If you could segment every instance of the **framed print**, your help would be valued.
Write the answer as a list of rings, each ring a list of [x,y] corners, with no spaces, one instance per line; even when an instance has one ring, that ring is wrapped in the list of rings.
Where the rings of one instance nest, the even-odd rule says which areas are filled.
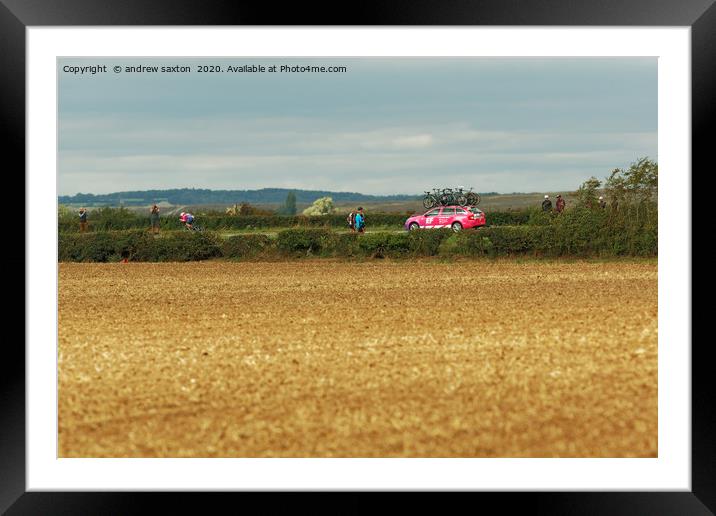
[[[712,107],[715,9],[709,2],[572,6],[565,3],[548,15],[530,5],[521,6],[518,16],[499,3],[425,10],[409,4],[398,11],[364,7],[347,22],[292,9],[272,14],[251,6],[166,8],[161,1],[136,13],[117,6],[89,9],[79,1],[36,9],[6,1],[2,7],[5,142],[25,172],[25,346],[13,363],[26,365],[4,379],[3,495],[1,507],[15,513],[124,508],[154,495],[106,491],[171,491],[173,504],[187,503],[182,491],[474,491],[521,491],[521,501],[544,512],[707,514],[714,509],[713,411],[702,348],[691,343],[691,166],[704,158]],[[489,498],[507,504],[507,492]]]

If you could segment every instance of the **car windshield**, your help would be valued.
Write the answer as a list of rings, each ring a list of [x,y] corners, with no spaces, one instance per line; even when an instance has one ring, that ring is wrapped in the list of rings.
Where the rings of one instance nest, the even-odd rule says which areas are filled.
[[[475,207],[471,207],[470,210],[473,213],[478,214],[483,213],[479,209]]]

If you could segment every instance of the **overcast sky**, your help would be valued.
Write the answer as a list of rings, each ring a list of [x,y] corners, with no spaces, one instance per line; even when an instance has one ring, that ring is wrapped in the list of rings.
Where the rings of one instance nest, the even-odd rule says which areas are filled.
[[[173,188],[250,189],[277,187],[359,192],[369,194],[415,194],[434,187],[463,185],[481,191],[513,192],[572,190],[592,175],[602,179],[615,167],[624,167],[643,155],[657,160],[657,58],[557,58],[545,59],[486,58],[204,59],[92,59],[59,59],[59,195]],[[347,66],[347,73],[113,73],[113,65],[199,65],[291,64]],[[65,66],[85,66],[105,63],[108,73],[74,74],[62,71]]]

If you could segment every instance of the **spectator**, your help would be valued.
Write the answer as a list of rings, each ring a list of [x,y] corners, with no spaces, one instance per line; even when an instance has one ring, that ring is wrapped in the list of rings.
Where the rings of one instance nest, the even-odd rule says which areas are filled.
[[[80,227],[80,232],[85,232],[87,228],[87,210],[83,207],[81,207],[79,211]]]
[[[159,221],[160,223],[159,214],[159,208],[155,203],[150,210],[151,229],[154,234],[159,233]]]
[[[365,216],[362,207],[359,207],[357,212],[355,216],[355,230],[359,233],[365,232]]]
[[[351,211],[348,216],[347,219],[348,224],[350,228],[351,232],[355,232],[355,221],[356,213],[355,211]]]
[[[566,205],[566,203],[560,194],[557,195],[556,204],[556,210],[558,213],[562,213]]]
[[[545,195],[542,204],[542,211],[547,212],[552,210],[552,203],[550,199],[549,200],[549,195]]]
[[[605,209],[607,205],[607,204],[603,197],[601,195],[599,198],[599,206],[601,209]]]

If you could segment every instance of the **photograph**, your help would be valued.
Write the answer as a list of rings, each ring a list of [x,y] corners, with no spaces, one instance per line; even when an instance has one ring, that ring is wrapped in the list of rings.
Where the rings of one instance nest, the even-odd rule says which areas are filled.
[[[659,458],[658,120],[659,62],[658,57],[74,57],[57,57],[57,450],[59,458]]]

